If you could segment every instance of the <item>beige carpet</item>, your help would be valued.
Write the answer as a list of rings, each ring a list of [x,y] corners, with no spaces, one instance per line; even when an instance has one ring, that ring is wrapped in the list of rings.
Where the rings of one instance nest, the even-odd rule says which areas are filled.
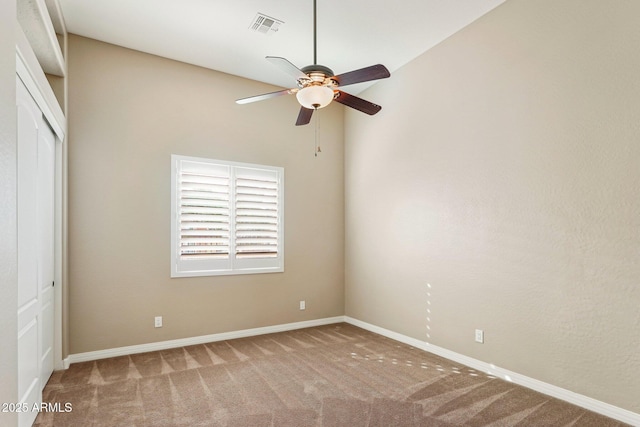
[[[492,377],[464,366],[347,324],[338,324],[286,332],[74,364],[67,370],[54,373],[44,391],[45,401],[72,405],[72,412],[41,412],[36,421],[36,426],[239,426],[243,427],[264,426],[284,427],[325,426],[365,427],[420,426],[620,426],[624,424],[538,393]]]

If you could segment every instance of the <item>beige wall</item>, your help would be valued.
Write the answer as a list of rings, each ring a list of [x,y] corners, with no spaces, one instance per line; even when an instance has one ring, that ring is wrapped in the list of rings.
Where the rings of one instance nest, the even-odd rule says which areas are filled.
[[[344,314],[343,261],[344,222],[343,217],[343,107],[334,105],[322,110],[322,155],[314,158],[314,126],[294,127],[298,111],[296,100],[288,96],[242,107],[233,102],[237,98],[278,90],[271,86],[71,35],[69,41],[69,341],[71,354],[91,351],[329,317]],[[285,169],[285,273],[170,279],[170,154],[194,156],[279,166]],[[164,328],[153,328],[153,316],[164,316]],[[299,299],[307,302],[306,311],[298,311]]]
[[[2,346],[0,353],[0,402],[17,402],[18,395],[17,382],[17,290],[17,258],[16,254],[17,240],[17,210],[16,185],[17,181],[16,106],[16,74],[15,49],[16,3],[11,1],[0,3],[0,201],[0,342]],[[16,414],[0,413],[0,425],[11,425],[17,422]]]
[[[640,1],[510,0],[363,94],[385,107],[375,120],[350,112],[345,115],[346,257],[345,271],[347,315],[638,413],[640,409],[640,90],[638,75],[640,68]],[[474,344],[474,328],[485,330],[485,344]]]

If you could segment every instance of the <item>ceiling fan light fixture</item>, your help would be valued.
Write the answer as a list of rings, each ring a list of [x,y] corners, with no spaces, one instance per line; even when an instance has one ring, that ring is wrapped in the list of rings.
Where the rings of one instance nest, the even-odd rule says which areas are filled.
[[[296,95],[299,103],[304,107],[308,109],[319,109],[328,105],[334,98],[334,94],[333,90],[326,86],[312,85],[313,86],[308,86],[298,91]]]
[[[314,111],[328,105],[334,100],[341,104],[370,115],[378,113],[382,107],[365,100],[349,94],[338,89],[339,87],[381,79],[390,77],[390,73],[384,65],[379,64],[340,74],[336,76],[330,68],[317,64],[317,37],[316,6],[317,0],[313,0],[313,56],[314,64],[304,67],[300,69],[285,58],[272,56],[266,56],[267,60],[291,76],[295,78],[298,87],[236,100],[239,105],[295,93],[298,101],[301,105],[296,122],[296,126],[309,124]],[[270,23],[272,19],[265,16],[266,22]]]

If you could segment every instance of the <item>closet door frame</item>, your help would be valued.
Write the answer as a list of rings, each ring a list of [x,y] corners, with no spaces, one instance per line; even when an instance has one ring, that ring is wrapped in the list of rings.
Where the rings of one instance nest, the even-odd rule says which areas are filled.
[[[40,65],[25,35],[18,26],[16,36],[16,75],[21,80],[36,103],[54,134],[55,140],[55,177],[54,200],[54,296],[54,338],[53,342],[54,356],[54,370],[67,369],[69,364],[63,359],[63,337],[66,328],[63,324],[63,319],[66,308],[67,285],[66,280],[66,266],[67,200],[67,145],[66,141],[67,129],[67,123],[66,118]]]

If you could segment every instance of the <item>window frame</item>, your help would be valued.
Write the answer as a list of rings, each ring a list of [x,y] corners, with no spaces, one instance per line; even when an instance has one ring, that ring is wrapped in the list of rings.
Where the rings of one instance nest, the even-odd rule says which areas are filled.
[[[284,272],[284,168],[272,166],[171,154],[171,278],[272,273]],[[228,216],[229,226],[229,243],[228,258],[197,260],[186,260],[181,255],[181,210],[183,206],[180,202],[181,182],[181,173],[187,173],[195,168],[222,173],[228,172],[229,190]],[[277,216],[276,223],[277,243],[276,256],[243,258],[237,256],[236,247],[236,209],[242,209],[236,206],[236,191],[238,187],[236,178],[245,180],[248,175],[267,176],[269,180],[273,179],[277,188]]]

